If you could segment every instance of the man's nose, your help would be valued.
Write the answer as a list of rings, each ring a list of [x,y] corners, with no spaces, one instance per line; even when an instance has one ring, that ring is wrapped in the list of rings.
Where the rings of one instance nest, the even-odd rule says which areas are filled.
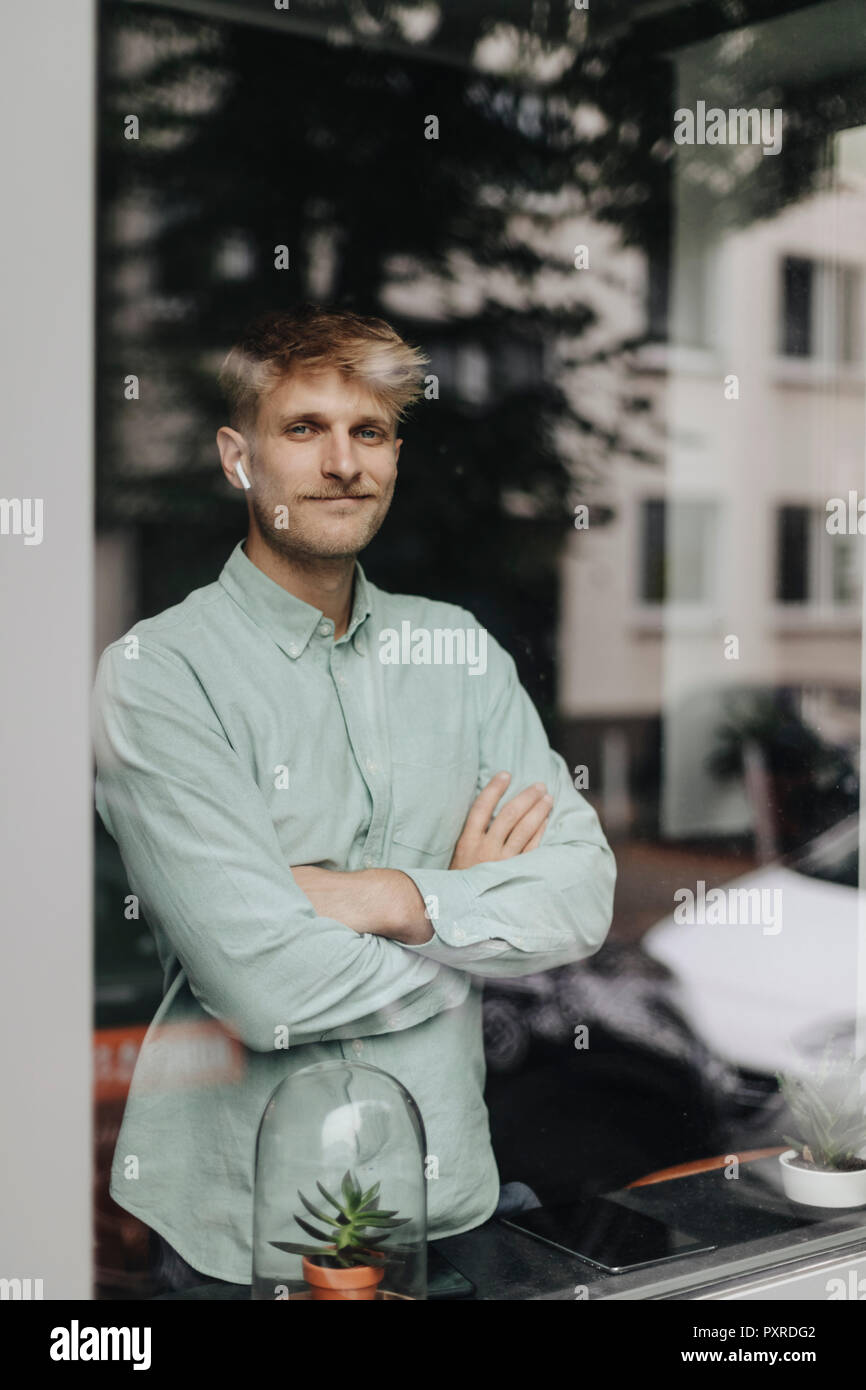
[[[361,471],[359,466],[353,455],[351,435],[347,432],[335,431],[331,432],[328,438],[328,444],[322,460],[322,471],[330,475],[345,478],[352,477]]]

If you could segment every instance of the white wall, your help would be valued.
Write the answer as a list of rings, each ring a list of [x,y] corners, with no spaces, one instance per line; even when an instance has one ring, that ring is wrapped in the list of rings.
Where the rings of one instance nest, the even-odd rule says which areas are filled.
[[[91,850],[92,784],[88,729],[92,636],[90,569],[92,560],[92,255],[94,15],[90,0],[42,0],[42,4],[0,6],[0,44],[5,66],[0,92],[4,245],[0,268],[0,388],[3,434],[0,492],[4,498],[43,500],[42,544],[25,545],[23,535],[0,534],[0,627],[4,676],[0,692],[0,917],[3,933],[0,1010],[0,1278],[42,1278],[44,1298],[91,1298]]]

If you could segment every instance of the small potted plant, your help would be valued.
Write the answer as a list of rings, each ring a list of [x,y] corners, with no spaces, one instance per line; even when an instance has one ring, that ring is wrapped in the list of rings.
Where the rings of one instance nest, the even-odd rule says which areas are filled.
[[[320,1246],[275,1241],[269,1242],[280,1250],[302,1255],[303,1274],[314,1300],[370,1300],[375,1298],[387,1264],[398,1259],[396,1252],[378,1249],[396,1228],[407,1224],[409,1218],[398,1218],[395,1211],[377,1208],[380,1184],[376,1183],[365,1192],[351,1172],[347,1171],[342,1180],[341,1191],[342,1201],[338,1201],[318,1180],[316,1185],[321,1195],[333,1210],[333,1215],[316,1206],[299,1191],[298,1197],[306,1211],[327,1229],[321,1230],[299,1215],[295,1215],[296,1222],[306,1233],[326,1243]]]
[[[826,1207],[857,1207],[866,1204],[866,1103],[862,1088],[866,1065],[866,1055],[856,1059],[849,1056],[847,1064],[828,1075],[826,1051],[819,1074],[812,1077],[777,1074],[780,1089],[796,1125],[799,1137],[781,1136],[792,1147],[779,1155],[784,1191],[790,1199],[802,1204]]]

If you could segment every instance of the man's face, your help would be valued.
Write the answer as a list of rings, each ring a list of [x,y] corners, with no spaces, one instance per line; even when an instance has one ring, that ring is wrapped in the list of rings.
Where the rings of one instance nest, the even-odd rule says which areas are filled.
[[[249,496],[255,520],[265,542],[282,555],[327,558],[353,557],[367,546],[383,523],[393,497],[400,445],[393,422],[365,389],[344,379],[335,369],[321,372],[298,371],[278,384],[261,402],[250,462],[252,486]]]

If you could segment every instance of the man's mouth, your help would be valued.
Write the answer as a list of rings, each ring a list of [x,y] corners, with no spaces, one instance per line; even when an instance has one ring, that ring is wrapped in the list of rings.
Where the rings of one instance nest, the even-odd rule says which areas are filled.
[[[306,500],[334,504],[338,503],[359,502],[372,499],[372,494],[354,495],[349,495],[318,497],[311,497]]]

